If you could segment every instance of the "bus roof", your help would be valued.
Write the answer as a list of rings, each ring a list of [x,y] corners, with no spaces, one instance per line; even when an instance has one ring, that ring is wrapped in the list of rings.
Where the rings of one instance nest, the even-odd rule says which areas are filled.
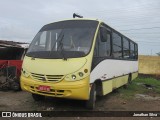
[[[98,24],[103,23],[108,27],[119,34],[121,34],[121,35],[134,43],[136,43],[137,45],[137,43],[126,36],[117,30],[111,27],[103,21],[99,20],[100,19],[86,18],[74,18],[70,19],[66,19],[58,21],[56,21],[51,23],[45,24],[48,25],[54,23],[66,21],[70,21],[71,19],[71,21],[76,20],[74,21],[79,20],[88,20],[95,21],[99,22],[100,23]]]
[[[59,22],[73,20],[71,21],[76,20],[89,20],[94,21],[103,22],[97,19],[84,18],[73,18],[71,19],[66,19],[62,20],[49,23],[48,24]]]

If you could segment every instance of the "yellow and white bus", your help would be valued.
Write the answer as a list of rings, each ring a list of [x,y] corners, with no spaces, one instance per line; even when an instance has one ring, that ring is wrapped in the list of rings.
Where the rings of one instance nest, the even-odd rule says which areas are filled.
[[[82,100],[86,100],[86,107],[92,109],[95,107],[96,96],[102,96],[107,94],[113,91],[113,90],[130,82],[137,77],[138,73],[138,45],[134,42],[128,38],[112,28],[107,25],[103,22],[98,20],[87,19],[81,18],[77,18],[73,19],[67,20],[51,23],[46,25],[42,27],[35,37],[31,43],[23,62],[22,68],[21,83],[21,88],[26,91],[30,92],[35,100],[42,100],[46,96]]]

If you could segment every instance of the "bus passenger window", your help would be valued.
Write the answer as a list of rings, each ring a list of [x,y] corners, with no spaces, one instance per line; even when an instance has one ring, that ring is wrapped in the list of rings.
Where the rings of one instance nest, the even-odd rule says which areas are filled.
[[[138,46],[139,45],[135,44],[135,58],[137,61],[138,57]]]
[[[121,36],[113,32],[113,54],[114,58],[122,58],[122,47]]]
[[[123,58],[127,58],[125,59],[129,58],[130,54],[129,47],[129,41],[125,38],[123,38]]]
[[[109,32],[104,28],[101,29],[104,29],[100,31],[101,33],[100,34],[100,38],[98,42],[99,48],[99,56],[101,57],[106,56],[110,56],[111,43],[110,45],[111,36]]]
[[[135,59],[135,55],[134,44],[133,42],[130,42],[130,57],[131,59]]]

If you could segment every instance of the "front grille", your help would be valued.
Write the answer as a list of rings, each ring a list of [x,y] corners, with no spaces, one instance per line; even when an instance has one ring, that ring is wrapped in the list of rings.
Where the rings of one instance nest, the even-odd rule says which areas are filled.
[[[31,73],[31,77],[36,80],[46,81],[57,82],[63,79],[64,77],[64,75],[45,75],[41,74]]]
[[[39,74],[31,73],[31,77],[34,79],[41,80],[45,80],[45,78],[46,80],[45,75]]]
[[[46,75],[47,80],[50,81],[58,81],[62,79],[63,77],[63,75]]]

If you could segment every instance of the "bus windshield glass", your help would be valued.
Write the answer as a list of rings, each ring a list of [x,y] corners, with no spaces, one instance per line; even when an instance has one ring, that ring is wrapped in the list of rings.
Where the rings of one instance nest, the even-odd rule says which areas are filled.
[[[98,25],[98,23],[97,21],[85,20],[67,20],[69,21],[65,21],[53,23],[46,25],[39,31],[31,43],[26,55],[30,57],[39,58],[53,59],[55,58],[60,59],[64,57],[64,56],[67,58],[74,58],[86,56],[90,51],[92,44],[95,32]]]

